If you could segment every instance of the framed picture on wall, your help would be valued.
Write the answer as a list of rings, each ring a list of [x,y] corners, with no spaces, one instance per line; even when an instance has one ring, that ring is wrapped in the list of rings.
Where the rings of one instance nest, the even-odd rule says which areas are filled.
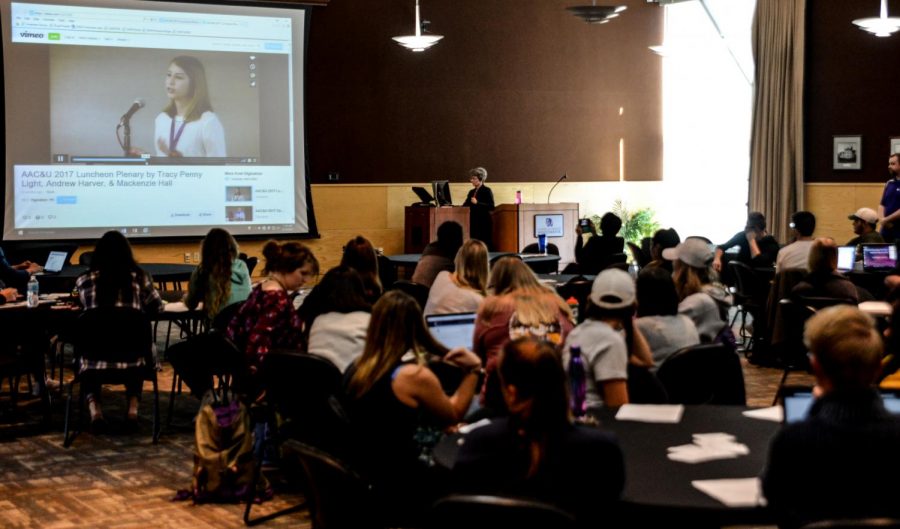
[[[890,154],[900,153],[900,137],[891,137],[890,140]]]
[[[833,170],[857,170],[861,169],[861,146],[862,136],[833,136]]]

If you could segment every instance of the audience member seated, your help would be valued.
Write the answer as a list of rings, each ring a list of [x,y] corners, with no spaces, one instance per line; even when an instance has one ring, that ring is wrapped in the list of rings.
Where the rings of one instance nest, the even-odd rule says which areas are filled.
[[[890,485],[892,477],[900,474],[900,419],[886,411],[874,385],[880,366],[882,342],[870,317],[852,306],[836,306],[821,310],[807,322],[804,338],[810,352],[810,363],[816,379],[815,400],[805,420],[785,426],[772,441],[763,480],[763,489],[769,505],[777,514],[780,528],[800,527],[814,520],[890,517],[900,518],[900,505],[896,497],[896,487]]]
[[[731,259],[744,263],[753,268],[762,267],[770,267],[774,265],[779,249],[779,245],[775,238],[766,233],[766,220],[763,214],[758,212],[751,212],[748,216],[744,230],[734,235],[730,240],[716,248],[713,263],[713,270],[720,274],[725,274],[726,282],[731,285],[733,282],[724,266],[725,262],[723,258],[726,251],[736,246],[739,248],[738,253]]]
[[[572,513],[582,522],[609,518],[609,508],[621,495],[624,485],[624,463],[622,453],[614,436],[593,427],[572,424],[569,413],[566,380],[557,352],[551,344],[526,337],[508,343],[501,354],[498,371],[502,392],[510,413],[509,417],[498,419],[466,435],[453,468],[455,480],[461,490],[470,493],[496,494],[530,498],[552,503]]]
[[[643,269],[637,279],[636,285],[637,301],[637,318],[634,323],[646,340],[655,364],[650,370],[655,370],[669,356],[682,348],[698,344],[700,340],[696,327],[691,319],[684,315],[678,313],[679,298],[671,274],[661,267]]]
[[[252,285],[248,269],[244,261],[238,258],[238,247],[232,236],[224,229],[212,228],[201,243],[201,262],[191,275],[188,292],[185,297],[185,304],[192,310],[202,301],[204,312],[211,321],[224,308],[235,303],[242,302],[249,296]]]
[[[463,227],[455,221],[448,221],[441,224],[437,230],[437,240],[429,243],[424,249],[412,276],[411,280],[416,283],[431,287],[437,275],[442,271],[452,272],[454,268],[454,259],[463,243]]]
[[[441,493],[436,480],[420,457],[432,448],[417,439],[417,430],[425,426],[446,427],[460,422],[472,400],[481,369],[481,361],[473,352],[462,349],[449,351],[434,340],[426,327],[418,303],[410,296],[398,290],[392,290],[385,293],[374,306],[363,354],[347,371],[345,378],[345,408],[355,435],[356,454],[351,458],[374,484],[376,493],[388,512],[409,514],[414,518]],[[443,361],[463,369],[466,373],[453,395],[446,395],[437,376],[426,365],[428,361],[443,356]]]
[[[307,340],[307,352],[325,358],[333,363],[342,372],[362,354],[370,320],[371,306],[365,298],[365,291],[362,279],[355,269],[344,266],[339,266],[328,271],[308,295],[299,310]]]
[[[95,248],[89,271],[75,280],[82,306],[87,310],[104,307],[126,307],[150,313],[161,311],[162,301],[153,285],[152,278],[137,265],[127,239],[119,231],[108,231],[101,237]],[[114,369],[119,369],[126,388],[126,396],[128,400],[127,419],[132,422],[137,420],[138,407],[143,378],[139,368],[144,365],[144,359],[140,358],[132,364],[115,365]],[[88,403],[92,425],[103,420],[100,398],[100,384],[91,379],[83,379],[83,392]],[[98,365],[88,359],[80,358],[79,372],[95,369],[112,369],[107,365]]]
[[[575,259],[578,265],[578,273],[585,274],[597,274],[613,262],[613,255],[624,253],[624,238],[617,236],[622,224],[621,218],[608,211],[601,219],[600,225],[601,235],[597,234],[594,224],[589,221],[589,230],[592,235],[585,244],[582,238],[582,231],[579,224],[576,228]]]
[[[487,297],[478,312],[474,334],[474,349],[485,364],[488,376],[483,388],[482,403],[490,412],[500,412],[505,408],[499,386],[493,374],[498,354],[509,340],[528,335],[544,339],[558,345],[562,343],[575,324],[570,307],[554,291],[541,284],[528,266],[520,259],[513,257],[503,257],[493,265],[489,284],[494,294]]]
[[[861,261],[863,257],[862,254],[862,244],[876,244],[885,242],[881,234],[877,231],[878,215],[875,211],[869,208],[860,208],[853,214],[848,216],[848,219],[852,221],[852,227],[853,231],[856,236],[846,243],[847,246],[857,246],[857,255],[856,260]]]
[[[252,374],[256,372],[266,354],[272,349],[283,348],[291,349],[301,347],[302,341],[301,320],[293,305],[290,294],[311,281],[318,273],[318,262],[308,247],[298,242],[281,243],[271,240],[264,245],[262,253],[266,263],[263,272],[268,277],[253,288],[249,296],[227,327],[226,334],[247,357]],[[251,394],[260,388],[245,388]]]
[[[370,303],[374,304],[384,291],[379,278],[378,262],[375,250],[371,242],[364,237],[358,236],[350,240],[344,247],[340,265],[354,268],[360,275],[364,284],[366,300]]]
[[[840,299],[856,305],[859,301],[858,289],[852,282],[837,271],[837,248],[832,238],[819,238],[814,241],[809,254],[809,272],[802,281],[795,285],[791,292],[791,298],[795,300],[811,297],[823,297]]]
[[[732,298],[721,284],[716,281],[716,274],[709,266],[713,258],[713,253],[708,244],[700,238],[688,238],[677,246],[664,251],[663,256],[674,263],[673,279],[679,299],[678,312],[690,318],[698,331],[701,343],[724,342],[729,341],[730,331],[727,327],[727,313],[732,303]]]
[[[24,294],[25,288],[31,274],[41,271],[42,267],[36,263],[30,261],[26,261],[15,265],[10,264],[3,251],[2,247],[0,247],[0,281],[10,288],[14,288]]]
[[[813,242],[812,235],[815,229],[816,221],[815,216],[807,211],[794,212],[791,218],[790,226],[794,242],[785,246],[778,251],[775,265],[776,271],[788,269],[806,269],[808,265],[810,249]]]
[[[18,296],[18,291],[14,288],[7,288],[4,283],[0,280],[0,305],[4,304],[8,302],[15,302]]]
[[[662,252],[666,249],[676,247],[681,241],[680,236],[674,228],[656,230],[652,238],[650,250],[651,260],[644,268],[650,268],[661,267],[665,269],[670,273],[674,270],[671,262],[666,260],[662,257]]]
[[[473,312],[477,311],[485,297],[489,274],[488,255],[487,247],[481,241],[470,239],[460,247],[455,257],[455,272],[441,271],[437,276],[429,292],[428,298],[424,311],[424,315]]]
[[[589,298],[584,321],[568,334],[562,352],[563,365],[568,369],[572,347],[579,347],[585,368],[586,404],[588,408],[597,408],[602,406],[615,407],[628,403],[627,378],[627,365],[629,361],[643,367],[652,367],[653,361],[647,343],[637,328],[633,325],[635,301],[635,289],[634,282],[628,273],[618,269],[606,269],[595,278]]]

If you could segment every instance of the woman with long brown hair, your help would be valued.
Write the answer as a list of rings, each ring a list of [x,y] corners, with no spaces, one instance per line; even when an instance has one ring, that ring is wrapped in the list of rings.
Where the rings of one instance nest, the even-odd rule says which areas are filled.
[[[664,250],[662,255],[666,259],[674,262],[673,280],[680,300],[678,312],[687,316],[694,322],[702,343],[715,342],[727,324],[727,312],[732,302],[731,296],[719,282],[716,273],[711,266],[715,254],[708,243],[702,239],[690,237],[675,247]]]
[[[341,265],[350,267],[356,270],[362,278],[364,283],[367,301],[374,303],[381,296],[383,289],[379,276],[378,260],[374,247],[368,239],[360,235],[352,239],[344,246]]]
[[[234,239],[226,230],[219,228],[212,228],[201,243],[201,262],[191,277],[185,303],[189,308],[193,309],[203,302],[203,310],[210,319],[214,318],[222,309],[232,304],[246,300],[250,293],[251,283],[249,272],[244,261],[238,258],[238,248]]]

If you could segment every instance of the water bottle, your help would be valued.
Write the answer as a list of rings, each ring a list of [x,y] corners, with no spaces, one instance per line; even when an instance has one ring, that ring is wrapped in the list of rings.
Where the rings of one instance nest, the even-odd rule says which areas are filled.
[[[629,266],[628,271],[630,275],[633,279],[637,279],[637,277],[639,273],[639,267],[637,263],[636,262],[632,262]]]
[[[570,391],[570,406],[574,417],[579,418],[584,416],[586,412],[586,374],[580,346],[573,344],[570,348],[570,357],[568,369],[569,373]]]
[[[515,204],[521,204],[522,202],[521,191],[519,190],[516,191],[515,200]]]
[[[574,320],[579,323],[579,305],[578,301],[574,296],[570,296],[566,301],[566,302],[570,309],[573,315]]]
[[[27,307],[32,308],[39,306],[39,284],[36,276],[32,275],[29,280],[27,284]]]

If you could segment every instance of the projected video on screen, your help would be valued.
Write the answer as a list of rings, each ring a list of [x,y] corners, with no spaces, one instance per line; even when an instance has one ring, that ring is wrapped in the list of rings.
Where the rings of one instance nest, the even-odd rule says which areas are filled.
[[[14,2],[3,6],[4,67],[6,88],[6,163],[4,239],[90,238],[115,228],[140,237],[202,235],[212,226],[224,226],[237,235],[262,232],[308,233],[310,227],[303,131],[303,65],[306,19],[304,9],[280,9],[117,0],[89,1],[60,3]]]

